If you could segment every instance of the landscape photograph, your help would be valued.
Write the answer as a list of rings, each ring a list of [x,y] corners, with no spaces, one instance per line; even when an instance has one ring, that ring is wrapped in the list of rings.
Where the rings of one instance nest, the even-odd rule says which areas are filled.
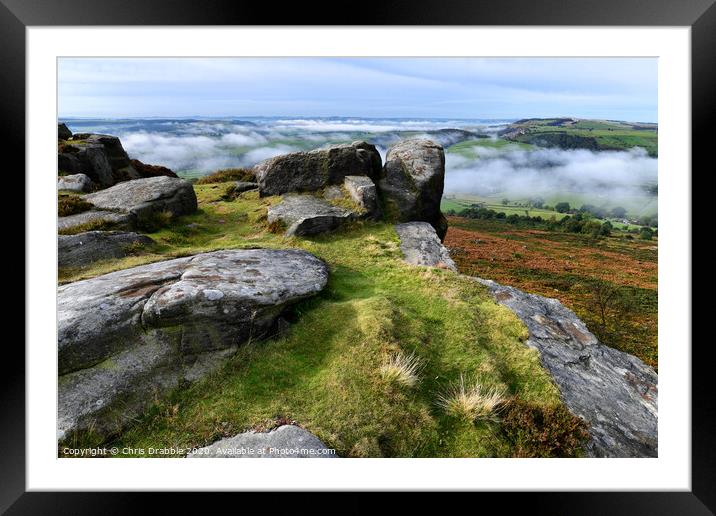
[[[656,58],[455,58],[451,57],[129,58],[58,58],[57,169],[57,455],[61,458],[645,458],[658,456],[658,87]]]

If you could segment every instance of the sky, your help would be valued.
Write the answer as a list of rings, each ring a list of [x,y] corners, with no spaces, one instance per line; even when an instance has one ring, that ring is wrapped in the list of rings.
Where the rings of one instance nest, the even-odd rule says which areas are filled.
[[[59,117],[129,118],[134,117],[249,117],[253,116],[320,117],[507,119],[562,116],[647,122],[657,122],[657,59],[653,58],[60,58],[58,75]]]

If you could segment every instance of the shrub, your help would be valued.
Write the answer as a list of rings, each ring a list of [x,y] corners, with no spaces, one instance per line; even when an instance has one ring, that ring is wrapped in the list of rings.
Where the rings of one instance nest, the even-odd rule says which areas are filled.
[[[574,415],[563,404],[555,407],[544,407],[524,401],[518,398],[514,398],[506,405],[501,417],[501,429],[513,445],[513,455],[517,457],[577,457],[582,455],[584,446],[589,438],[588,425],[584,420]]]
[[[610,236],[613,228],[613,226],[610,221],[605,221],[601,226],[600,230],[600,234],[603,236]]]
[[[650,240],[652,239],[654,235],[654,231],[649,227],[642,227],[640,231],[639,238],[645,240]]]
[[[246,181],[253,182],[256,178],[254,173],[251,169],[239,168],[232,168],[230,169],[224,169],[216,171],[208,175],[202,177],[197,180],[195,184],[208,184],[235,181]]]
[[[69,216],[87,211],[93,208],[92,204],[86,201],[77,195],[60,195],[58,198],[58,215],[61,217]]]
[[[505,401],[505,389],[493,388],[484,388],[479,382],[475,381],[471,384],[466,384],[464,377],[461,375],[459,380],[448,388],[445,392],[438,397],[438,404],[448,415],[470,421],[493,418],[501,409]]]
[[[381,376],[390,384],[411,387],[415,386],[419,381],[419,372],[422,366],[420,359],[413,353],[406,355],[399,352],[392,354],[386,358],[380,369]]]

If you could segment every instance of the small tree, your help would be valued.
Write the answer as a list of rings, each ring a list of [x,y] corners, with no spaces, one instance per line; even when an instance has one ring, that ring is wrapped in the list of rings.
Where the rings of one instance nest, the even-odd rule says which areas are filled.
[[[560,202],[555,204],[555,210],[559,213],[566,213],[570,211],[570,204],[567,202]]]
[[[626,215],[627,212],[625,208],[621,207],[616,207],[611,210],[611,213],[614,218],[623,219]]]
[[[610,236],[613,228],[613,226],[610,221],[606,221],[602,224],[601,228],[600,233],[603,236]]]
[[[654,235],[654,231],[650,228],[645,226],[641,228],[639,237],[644,240],[652,240],[652,239]]]

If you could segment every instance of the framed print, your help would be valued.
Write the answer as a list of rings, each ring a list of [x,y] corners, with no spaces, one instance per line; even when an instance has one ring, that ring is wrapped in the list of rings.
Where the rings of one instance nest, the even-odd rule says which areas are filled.
[[[141,491],[472,491],[486,497],[514,496],[542,513],[644,512],[709,514],[715,506],[708,348],[692,337],[692,236],[705,218],[692,216],[692,180],[705,161],[712,107],[715,9],[710,2],[659,2],[645,12],[639,2],[515,3],[500,7],[457,3],[448,9],[431,1],[360,9],[351,24],[259,6],[154,2],[149,5],[3,1],[3,105],[9,146],[24,147],[26,222],[26,346],[23,358],[12,359],[3,396],[6,414],[2,507],[12,514],[56,510],[81,514],[111,498],[109,512],[125,513]]]

